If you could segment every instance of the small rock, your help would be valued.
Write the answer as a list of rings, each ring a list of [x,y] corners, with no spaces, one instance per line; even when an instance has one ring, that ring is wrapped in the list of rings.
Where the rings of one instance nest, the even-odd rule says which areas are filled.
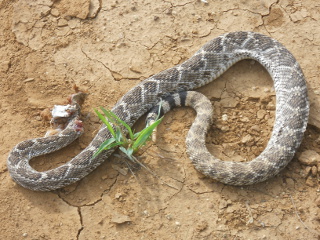
[[[28,78],[22,81],[26,83],[27,82],[35,81],[34,80],[34,78]]]
[[[127,222],[131,222],[131,220],[129,216],[117,213],[114,213],[111,219],[112,224],[113,223],[120,224]]]
[[[222,126],[220,129],[224,132],[225,132],[229,131],[229,127],[227,126]]]
[[[53,9],[52,8],[50,12],[51,14],[52,15],[55,17],[58,17],[60,14],[58,10],[59,9],[54,8]]]
[[[266,107],[267,110],[275,110],[276,108],[276,107],[271,101]]]
[[[207,229],[208,225],[207,221],[203,220],[202,222],[197,225],[196,230],[199,232],[201,232]]]
[[[108,175],[104,175],[100,178],[103,180],[104,180],[108,179]]]
[[[74,19],[69,20],[68,22],[68,26],[72,29],[74,29],[80,25],[80,23],[79,19],[74,18]]]
[[[267,95],[269,96],[266,96],[262,98],[261,97],[261,101],[260,99],[261,103],[265,104],[269,104],[267,103],[271,102],[272,98],[271,100],[271,96]],[[264,92],[269,91],[270,91],[267,87],[266,89],[265,87]]]
[[[305,175],[303,176],[308,176],[311,171],[311,167],[309,166],[306,167],[304,173],[305,171]]]
[[[129,69],[133,72],[140,74],[144,71],[139,68],[140,67],[134,66],[129,66]]]
[[[286,181],[288,187],[290,188],[294,188],[294,180],[291,178],[287,178]]]
[[[68,21],[65,19],[59,19],[58,22],[58,26],[60,27],[67,26],[68,25]]]
[[[90,0],[89,8],[89,12],[88,16],[89,18],[93,18],[97,16],[98,12],[100,11],[101,5],[102,3],[98,0]],[[136,11],[135,7],[132,7],[131,9],[132,11]]]
[[[0,72],[5,72],[3,73],[7,72],[10,66],[10,61],[2,61],[0,64]]]
[[[230,108],[235,108],[239,103],[236,99],[228,97],[224,98],[220,101],[220,102],[223,107]]]
[[[244,136],[241,140],[241,142],[245,144],[246,143],[250,142],[252,139],[251,135],[247,134],[249,135]]]
[[[261,130],[259,126],[258,125],[254,125],[250,128],[253,130],[257,132],[260,132]]]
[[[172,14],[172,9],[170,8],[166,10],[165,13],[165,14],[170,15]]]
[[[311,174],[314,176],[316,176],[318,171],[317,167],[316,166],[312,166],[311,170]]]
[[[222,117],[222,121],[227,121],[228,119],[228,115],[227,114],[223,114]]]
[[[264,110],[258,110],[257,113],[257,118],[259,119],[263,119],[265,117],[266,113]]]
[[[315,185],[313,178],[314,177],[309,176],[306,180],[306,185],[310,187],[314,187]]]
[[[299,162],[301,162],[301,163],[309,166],[316,165],[320,160],[320,155],[316,152],[312,150],[307,150],[303,152],[302,152],[300,156],[298,158]]]
[[[297,11],[291,14],[290,17],[293,22],[297,22],[302,20],[308,16],[309,14],[307,10],[306,9],[302,9],[299,11]]]
[[[120,193],[116,193],[115,196],[116,199],[118,199],[123,195]]]
[[[222,199],[221,201],[220,199],[219,208],[220,209],[227,208],[228,206],[228,202],[226,200]]]
[[[242,122],[250,122],[249,118],[248,117],[244,117],[239,120]]]
[[[143,213],[145,216],[149,216],[149,214],[148,210],[144,210]]]

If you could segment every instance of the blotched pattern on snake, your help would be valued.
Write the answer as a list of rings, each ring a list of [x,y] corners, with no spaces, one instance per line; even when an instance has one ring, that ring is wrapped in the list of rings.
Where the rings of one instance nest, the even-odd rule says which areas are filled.
[[[207,151],[203,136],[196,135],[204,126],[198,124],[191,134],[194,135],[194,141],[187,141],[188,152],[195,168],[205,175],[227,184],[238,185],[246,185],[263,181],[277,174],[290,162],[301,142],[306,128],[309,112],[309,105],[305,80],[301,69],[298,63],[291,53],[281,44],[272,38],[258,33],[248,32],[232,32],[218,37],[208,42],[186,61],[178,65],[152,76],[138,84],[129,91],[117,102],[112,111],[127,123],[131,125],[158,102],[162,98],[174,93],[197,88],[211,82],[227,70],[230,66],[243,59],[254,59],[264,66],[273,78],[276,95],[276,112],[275,121],[271,137],[264,151],[256,158],[249,162],[236,162],[222,161],[214,157]],[[54,136],[23,141],[14,147],[8,156],[8,169],[13,179],[22,186],[33,190],[48,191],[60,188],[77,181],[83,178],[103,162],[114,150],[107,151],[93,159],[92,156],[103,141],[111,136],[108,130],[103,125],[93,140],[81,153],[65,164],[56,168],[43,172],[35,171],[29,164],[30,159],[62,148],[79,136],[81,131],[77,130],[76,116],[61,133]]]

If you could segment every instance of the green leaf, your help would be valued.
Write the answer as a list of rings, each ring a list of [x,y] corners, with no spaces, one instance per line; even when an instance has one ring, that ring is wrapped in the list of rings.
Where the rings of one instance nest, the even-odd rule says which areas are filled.
[[[136,140],[139,136],[141,132],[138,132],[134,134],[133,139],[134,140]]]
[[[101,108],[103,112],[104,112],[106,116],[112,116],[112,118],[116,119],[117,122],[121,124],[128,130],[130,138],[133,139],[133,133],[131,128],[127,123],[122,120],[115,114],[111,111],[107,110],[103,108]]]
[[[100,110],[104,113],[108,120],[114,124],[117,124],[117,122],[115,118],[110,114],[112,112],[109,110],[104,109],[106,108],[100,107]]]
[[[116,130],[116,137],[115,137],[117,142],[118,142],[122,141],[120,140],[123,139],[121,131],[119,127],[117,127]]]
[[[108,149],[115,148],[113,147],[119,146],[124,144],[124,142],[116,142],[112,144],[111,144]]]
[[[104,150],[106,150],[111,149],[108,146],[117,140],[115,138],[111,138],[109,139],[108,139],[101,144],[97,151],[93,156],[94,157],[95,157],[99,154]]]
[[[133,154],[133,150],[134,149],[130,148],[127,149],[121,146],[118,148],[125,154],[126,154],[129,159],[133,161],[132,154]]]
[[[106,126],[114,138],[116,138],[116,136],[113,128],[109,122],[100,112],[95,109],[94,110],[95,112],[100,119]]]
[[[111,144],[105,148],[99,148],[99,149],[93,156],[93,158],[100,154],[102,151],[108,150],[121,145],[124,143],[122,142],[115,142]]]
[[[142,145],[144,145],[151,135],[154,129],[159,125],[163,118],[160,118],[152,124],[141,131],[135,142],[133,143],[132,148],[135,153]]]

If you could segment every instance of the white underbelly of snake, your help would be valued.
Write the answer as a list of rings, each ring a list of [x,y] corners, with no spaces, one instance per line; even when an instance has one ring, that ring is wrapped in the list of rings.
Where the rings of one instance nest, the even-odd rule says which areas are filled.
[[[208,42],[186,61],[178,65],[152,76],[138,84],[129,91],[117,102],[112,111],[131,126],[135,121],[158,103],[161,99],[171,94],[197,88],[211,82],[227,70],[230,66],[243,59],[254,59],[264,66],[273,79],[276,96],[276,108],[275,121],[271,136],[265,149],[258,157],[248,162],[221,161],[210,154],[205,145],[205,134],[208,123],[202,123],[202,121],[210,122],[210,117],[209,119],[198,113],[198,117],[188,135],[187,142],[188,153],[196,169],[205,175],[226,184],[237,185],[247,185],[263,181],[277,174],[290,162],[301,142],[307,125],[309,110],[309,105],[305,80],[301,69],[298,63],[291,53],[281,44],[268,36],[252,32],[231,32],[218,37]],[[71,104],[77,109],[66,128],[57,135],[23,141],[15,146],[9,154],[7,162],[9,173],[14,180],[23,187],[38,191],[49,191],[63,187],[81,179],[91,172],[105,160],[115,149],[106,151],[94,158],[92,157],[102,142],[111,137],[110,133],[103,125],[91,143],[82,152],[66,163],[56,168],[42,172],[38,172],[29,165],[29,159],[61,149],[81,135],[82,131],[79,120],[79,106],[77,102],[77,97],[73,97]]]

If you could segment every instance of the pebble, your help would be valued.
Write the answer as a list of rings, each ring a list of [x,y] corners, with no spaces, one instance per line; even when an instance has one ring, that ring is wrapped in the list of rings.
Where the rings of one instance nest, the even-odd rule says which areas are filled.
[[[223,114],[222,117],[222,121],[227,121],[228,119],[228,115],[227,114]]]
[[[10,66],[10,61],[2,61],[0,64],[0,72],[5,72],[3,73],[7,72]]]
[[[271,101],[266,107],[267,110],[275,110],[276,108],[276,107]]]
[[[312,150],[307,150],[303,152],[302,152],[298,158],[299,162],[301,162],[301,163],[309,166],[316,165],[320,160],[320,155],[316,152]]]
[[[78,19],[72,19],[68,21],[68,26],[72,29],[76,28],[80,23]]]
[[[58,26],[60,27],[67,26],[68,25],[68,21],[65,19],[59,19],[58,22]]]
[[[266,113],[266,111],[262,110],[258,110],[257,113],[257,118],[259,119],[263,119],[265,117]]]
[[[172,14],[172,9],[170,8],[166,10],[165,13],[165,14],[170,15]]]
[[[127,222],[131,222],[131,220],[129,216],[117,213],[114,213],[111,219],[112,224],[113,223],[120,224]]]
[[[224,133],[225,132],[229,131],[229,127],[227,126],[222,126],[221,129]]]
[[[311,167],[309,166],[306,167],[304,173],[305,171],[304,175],[305,174],[304,176],[308,176],[311,171]]]
[[[311,170],[311,174],[314,176],[316,176],[318,171],[317,167],[316,166],[312,166]]]
[[[60,14],[58,10],[59,9],[54,8],[50,10],[52,11],[50,12],[52,16],[53,15],[54,17],[58,17]]]
[[[315,184],[313,180],[313,177],[309,176],[306,180],[306,185],[310,187],[314,187]]]
[[[221,201],[220,199],[219,208],[220,209],[227,208],[229,204],[228,203],[226,200],[222,199]]]
[[[260,132],[261,129],[260,128],[258,125],[254,125],[250,128],[253,130],[257,132]]]
[[[290,178],[287,178],[286,181],[288,187],[290,188],[294,188],[294,180]]]
[[[35,81],[34,80],[34,78],[28,78],[22,81],[26,83],[27,82]]]
[[[239,120],[242,122],[250,122],[249,118],[248,117],[244,117]]]
[[[244,136],[241,140],[241,142],[245,144],[246,143],[250,142],[252,139],[251,135],[247,134],[249,135]]]

